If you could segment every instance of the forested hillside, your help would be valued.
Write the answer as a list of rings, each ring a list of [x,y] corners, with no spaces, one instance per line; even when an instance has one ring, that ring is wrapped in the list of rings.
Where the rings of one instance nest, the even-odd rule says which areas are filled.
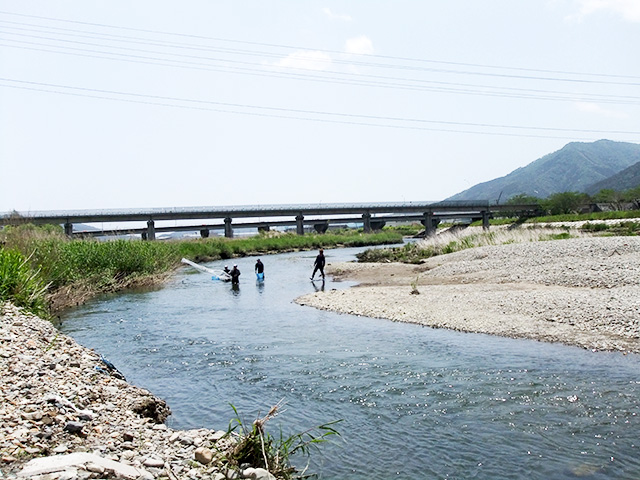
[[[591,192],[601,184],[608,185],[607,180],[640,162],[640,145],[606,140],[600,140],[592,143],[571,142],[564,147],[502,177],[476,185],[447,199],[448,200],[475,200],[504,201],[515,195],[522,194],[543,198],[555,193],[564,192]],[[638,183],[626,187],[616,186],[615,189],[626,189],[635,187]],[[636,174],[640,177],[640,165]],[[606,186],[604,188],[615,188]]]

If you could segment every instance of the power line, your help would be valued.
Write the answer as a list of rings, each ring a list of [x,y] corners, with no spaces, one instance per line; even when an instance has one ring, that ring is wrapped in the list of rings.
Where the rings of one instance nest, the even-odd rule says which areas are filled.
[[[375,80],[367,80],[367,78],[398,80],[403,80],[398,78],[370,75],[357,75],[339,72],[327,72],[333,75],[347,76],[349,78],[339,78],[323,75],[292,72],[286,74],[244,67],[227,66],[223,67],[219,66],[214,67],[208,63],[153,57],[148,56],[64,46],[52,46],[36,42],[29,42],[6,39],[0,41],[19,43],[16,45],[0,44],[1,46],[100,59],[107,59],[163,66],[262,76],[276,78],[294,79],[347,85],[389,88],[400,90],[428,91],[435,92],[526,99],[562,101],[597,101],[601,103],[633,105],[640,103],[640,97],[583,93],[575,94],[568,92],[522,89],[510,87],[499,87],[410,79],[404,80],[408,82],[416,82],[419,84],[390,82]],[[188,57],[216,62],[260,66],[260,64],[223,59],[193,56]],[[164,55],[184,57],[184,55],[160,53],[146,50],[117,47],[119,49]],[[505,90],[507,92],[475,90],[453,87],[467,87]],[[570,97],[563,97],[558,95],[574,95]],[[64,49],[72,51],[50,50],[55,49]],[[431,84],[439,86],[427,86]],[[27,47],[21,45],[32,45]]]
[[[495,135],[533,137],[544,138],[565,138],[561,137],[497,132],[482,132],[427,128],[419,126],[371,123],[365,121],[386,121],[423,124],[432,124],[464,127],[564,132],[640,135],[640,131],[610,131],[511,125],[499,124],[443,121],[411,118],[354,114],[264,106],[193,99],[142,94],[127,92],[69,86],[4,78],[0,78],[0,81],[12,83],[14,85],[0,85],[5,87],[16,88],[68,95],[172,107],[212,111],[245,115],[336,123],[353,125],[387,127],[404,129],[444,131],[459,133],[475,133]],[[232,110],[228,108],[258,110],[258,112]],[[185,105],[165,102],[179,102],[189,104]],[[128,98],[117,98],[112,95],[122,96]],[[68,91],[53,90],[51,89],[63,89]],[[308,115],[320,117],[314,118]]]
[[[52,33],[56,35],[62,35],[110,41],[123,42],[154,46],[222,53],[258,56],[264,56],[272,58],[281,58],[281,54],[274,54],[270,52],[259,52],[243,50],[214,48],[202,45],[195,45],[180,43],[176,43],[141,41],[139,37],[124,36],[80,31],[83,35],[65,32],[79,32],[78,30],[64,29],[53,27],[57,30],[63,30],[63,33]],[[512,87],[499,87],[483,85],[466,84],[410,78],[392,77],[367,74],[356,74],[348,72],[324,71],[329,74],[353,78],[372,78],[385,80],[411,82],[422,84],[440,84],[478,88],[499,88],[506,90],[524,92],[550,93],[568,95],[574,93],[543,90],[524,89]],[[212,61],[221,61],[238,64],[263,67],[264,65],[254,62],[245,62],[226,58],[224,59],[164,52],[159,52],[152,50],[137,49],[129,47],[114,46],[47,37],[17,33],[5,32],[11,35],[42,39],[51,41],[118,49],[123,50],[183,57]],[[36,29],[37,33],[52,34],[49,32]],[[603,95],[586,94],[581,95],[601,97]],[[630,98],[622,96],[609,96],[607,97]],[[17,29],[21,30],[34,31],[33,29]],[[112,38],[102,38],[106,36]],[[296,69],[291,67],[287,69]]]
[[[640,80],[638,76],[567,71],[503,66],[446,61],[374,54],[350,54],[362,58],[375,58],[389,60],[454,66],[523,72],[533,72],[543,74],[553,74],[602,78],[612,78]],[[0,14],[23,17],[95,27],[172,36],[184,38],[231,43],[292,50],[309,49],[305,47],[228,39],[217,37],[212,37],[155,30],[128,27],[106,24],[86,22],[49,17],[15,13],[13,12],[0,11]],[[467,72],[440,70],[435,70],[445,73],[462,73],[475,75],[494,76],[508,78],[561,81],[583,83],[601,83],[617,85],[640,85],[637,83],[611,82],[603,82],[580,79],[566,79],[517,75],[495,74],[483,72]],[[413,69],[409,66],[398,66],[360,62],[347,62],[363,66],[373,66],[385,68]],[[313,51],[343,55],[344,52],[326,49],[312,48]]]

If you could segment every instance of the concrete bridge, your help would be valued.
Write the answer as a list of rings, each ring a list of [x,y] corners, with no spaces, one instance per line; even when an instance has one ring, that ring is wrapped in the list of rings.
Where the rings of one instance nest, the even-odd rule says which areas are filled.
[[[493,205],[486,201],[444,201],[440,202],[412,202],[390,203],[268,205],[254,206],[192,207],[140,209],[15,212],[0,213],[0,226],[25,223],[63,225],[67,236],[89,236],[139,234],[145,239],[154,240],[156,233],[174,231],[200,231],[201,237],[208,237],[211,230],[221,230],[227,238],[233,237],[234,229],[251,228],[266,230],[276,227],[295,226],[297,234],[304,235],[305,227],[312,226],[318,233],[323,233],[333,224],[362,223],[365,232],[381,229],[387,222],[419,222],[424,225],[427,235],[435,233],[438,224],[443,220],[468,222],[482,220],[484,229],[489,229],[489,219],[497,215],[528,217],[540,214],[538,204],[508,205]],[[127,222],[146,222],[146,226],[139,228],[99,228],[88,231],[77,231],[74,226],[80,224],[126,223]],[[190,222],[182,225],[162,225],[155,222]]]

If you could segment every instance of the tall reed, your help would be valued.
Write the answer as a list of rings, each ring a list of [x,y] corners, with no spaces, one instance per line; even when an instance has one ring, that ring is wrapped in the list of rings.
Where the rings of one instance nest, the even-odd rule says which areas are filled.
[[[60,227],[36,227],[28,224],[4,229],[0,234],[0,247],[6,267],[1,271],[3,284],[10,285],[3,290],[11,292],[11,300],[21,306],[41,312],[47,300],[34,300],[33,292],[37,291],[39,295],[60,308],[97,293],[118,290],[129,286],[146,283],[155,278],[161,278],[179,266],[182,256],[197,261],[204,261],[249,255],[337,246],[354,246],[399,243],[403,236],[394,232],[367,234],[355,231],[347,231],[322,235],[266,234],[240,239],[214,238],[191,240],[146,242],[139,240],[117,240],[104,242],[96,240],[69,240]],[[66,302],[60,297],[78,295],[78,299],[68,298]],[[10,296],[6,292],[0,299],[5,300]]]
[[[0,304],[9,301],[16,305],[21,306],[34,313],[40,315],[46,314],[47,310],[45,296],[48,285],[42,277],[40,271],[32,269],[28,262],[29,259],[24,257],[20,252],[13,250],[0,249]]]

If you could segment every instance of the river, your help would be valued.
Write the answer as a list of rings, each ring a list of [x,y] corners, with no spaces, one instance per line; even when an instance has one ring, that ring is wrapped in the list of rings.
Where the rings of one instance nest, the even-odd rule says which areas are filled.
[[[282,399],[287,403],[282,413],[268,424],[272,433],[294,433],[334,420],[343,420],[335,427],[342,434],[312,453],[310,470],[327,480],[402,479],[585,479],[640,478],[640,356],[586,351],[575,347],[449,331],[315,310],[292,303],[294,298],[317,289],[349,288],[349,282],[309,282],[315,251],[262,256],[266,274],[265,283],[257,283],[252,269],[257,257],[235,259],[243,275],[237,290],[189,267],[180,270],[169,283],[158,289],[105,296],[65,313],[60,330],[110,359],[132,383],[145,388],[167,401],[173,412],[167,423],[174,428],[227,428],[235,407],[248,424]],[[325,250],[328,262],[351,260],[360,249]],[[219,269],[225,262],[214,262],[206,266]]]

